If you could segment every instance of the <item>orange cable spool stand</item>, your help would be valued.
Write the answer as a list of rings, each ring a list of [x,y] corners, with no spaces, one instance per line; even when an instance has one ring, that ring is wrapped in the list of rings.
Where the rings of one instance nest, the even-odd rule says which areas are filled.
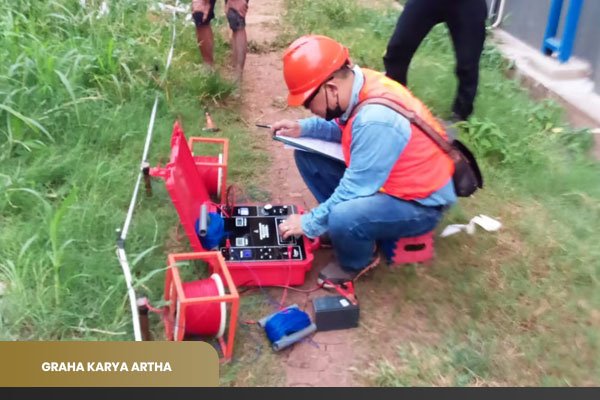
[[[228,139],[220,138],[190,137],[188,141],[188,146],[192,154],[193,159],[199,174],[206,187],[209,194],[214,195],[219,198],[221,203],[226,203],[227,174],[228,166],[229,143]],[[195,155],[193,150],[196,144],[220,146],[220,152],[218,156]]]
[[[218,341],[222,354],[221,361],[227,361],[231,360],[236,331],[239,308],[239,295],[223,257],[219,252],[198,252],[194,253],[177,253],[168,255],[168,268],[166,273],[164,298],[168,305],[166,310],[165,327],[165,333],[168,340],[181,341],[191,337],[214,338]],[[198,260],[205,261],[211,274],[209,278],[185,282],[181,279],[179,262]]]

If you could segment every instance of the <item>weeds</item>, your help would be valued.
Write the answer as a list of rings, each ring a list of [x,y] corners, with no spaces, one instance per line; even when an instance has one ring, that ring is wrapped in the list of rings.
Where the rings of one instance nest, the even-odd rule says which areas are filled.
[[[8,288],[0,299],[0,338],[7,340],[59,339],[124,340],[131,331],[124,285],[114,254],[115,228],[122,224],[137,172],[150,107],[158,89],[162,95],[151,154],[153,163],[165,162],[173,119],[181,117],[188,135],[200,134],[203,110],[207,106],[231,142],[231,179],[245,182],[264,162],[261,154],[241,148],[242,122],[216,106],[235,90],[232,85],[199,66],[192,26],[178,22],[179,41],[168,79],[159,87],[169,37],[169,18],[148,12],[146,0],[113,2],[109,14],[100,16],[93,0],[84,8],[72,1],[0,0],[0,224],[0,281]],[[484,168],[487,188],[472,199],[463,200],[449,212],[445,222],[462,222],[481,212],[501,219],[505,227],[496,235],[459,236],[436,241],[437,262],[428,270],[414,268],[394,273],[379,270],[371,281],[365,282],[361,318],[395,334],[395,318],[417,303],[426,310],[410,341],[394,334],[388,344],[398,351],[383,364],[372,360],[367,385],[597,385],[600,374],[599,353],[600,266],[599,233],[595,223],[600,216],[600,168],[585,156],[591,140],[588,132],[576,132],[563,122],[558,107],[552,102],[533,103],[518,85],[502,76],[506,66],[495,49],[487,45],[482,58],[480,88],[473,120],[460,126],[460,137],[473,147]],[[273,45],[282,48],[301,33],[329,34],[349,46],[355,63],[381,71],[383,53],[398,12],[368,10],[354,1],[288,0],[287,29]],[[141,198],[127,244],[137,288],[153,300],[161,298],[165,243],[172,249],[185,245],[167,235],[178,219],[163,186],[156,184],[153,198]],[[441,117],[448,116],[456,85],[452,47],[446,27],[436,26],[418,50],[409,73],[409,87]],[[236,347],[237,361],[257,366],[279,385],[277,361],[263,352],[251,329],[242,329]],[[251,384],[264,381],[255,375],[237,376],[240,368],[234,367],[224,371],[224,384]],[[216,59],[222,63],[228,51],[225,38],[216,35]],[[263,297],[244,296],[244,307],[265,307]],[[384,292],[390,308],[371,301]],[[253,196],[264,196],[260,188],[249,187]],[[426,340],[428,330],[438,333]]]
[[[449,213],[443,223],[462,223],[481,212],[501,219],[504,228],[497,234],[466,235],[436,240],[437,258],[432,268],[412,269],[391,272],[380,270],[370,282],[365,282],[361,318],[368,326],[380,326],[382,335],[390,335],[389,344],[397,343],[397,353],[383,362],[373,362],[369,379],[363,379],[363,368],[357,376],[363,383],[389,386],[438,385],[597,385],[600,374],[598,326],[599,291],[600,269],[598,246],[600,232],[595,223],[600,205],[600,167],[586,155],[591,143],[590,132],[573,130],[564,121],[561,109],[552,101],[533,102],[516,81],[508,80],[504,75],[509,66],[488,40],[482,55],[479,90],[473,117],[466,123],[458,123],[459,135],[474,151],[481,164],[487,187],[472,199],[462,199]],[[340,15],[327,11],[337,3],[310,0],[288,0],[291,31],[286,33],[290,37],[308,33],[329,35],[349,47],[352,59],[361,66],[382,70],[382,57],[398,15],[396,11],[378,12],[366,9],[355,1],[344,2],[353,17],[345,17],[343,25],[334,22]],[[449,116],[457,84],[454,74],[455,59],[449,34],[445,25],[437,25],[429,34],[419,48],[411,64],[408,77],[408,87],[442,118]],[[390,306],[396,314],[416,306],[426,307],[428,313],[415,325],[424,327],[407,337],[395,329],[402,317],[390,318]],[[422,339],[429,331],[440,332],[432,339]],[[377,339],[365,333],[365,342]],[[388,307],[381,307],[384,300],[393,303]],[[382,356],[377,351],[371,358],[378,359]]]
[[[87,1],[85,7],[74,1],[0,1],[0,125],[0,282],[8,288],[0,297],[0,339],[90,339],[125,340],[131,336],[125,286],[115,255],[115,228],[122,225],[137,173],[150,111],[156,93],[162,93],[149,160],[154,164],[168,156],[169,137],[174,120],[181,117],[188,135],[200,134],[204,106],[211,105],[225,135],[236,135],[242,126],[216,107],[236,88],[217,74],[207,74],[201,66],[192,25],[177,19],[178,41],[174,59],[166,81],[160,87],[171,34],[171,15],[150,12],[147,0],[112,2],[108,14],[98,13],[100,1]],[[161,298],[167,236],[178,220],[167,195],[157,183],[153,199],[140,199],[127,243],[136,287],[153,299]],[[239,167],[231,179],[250,176],[261,157],[252,153],[242,159],[242,148],[234,141],[230,156]],[[216,34],[216,58],[220,63],[227,54],[225,39]]]

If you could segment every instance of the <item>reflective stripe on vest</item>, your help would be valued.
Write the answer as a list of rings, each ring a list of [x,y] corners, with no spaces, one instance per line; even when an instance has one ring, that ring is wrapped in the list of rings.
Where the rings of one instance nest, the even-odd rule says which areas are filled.
[[[388,178],[380,190],[393,196],[407,200],[420,199],[427,197],[445,185],[451,177],[454,171],[454,165],[451,159],[425,134],[411,123],[411,136],[406,146],[393,167]],[[370,98],[383,97],[392,101],[409,110],[414,111],[417,115],[446,139],[446,132],[423,103],[410,93],[408,89],[378,72],[362,68],[366,80],[359,94],[359,103]],[[352,124],[355,116],[348,120],[345,125],[340,125],[342,132],[342,148],[346,164],[350,166],[350,150],[352,138]],[[358,114],[365,111],[361,109]]]

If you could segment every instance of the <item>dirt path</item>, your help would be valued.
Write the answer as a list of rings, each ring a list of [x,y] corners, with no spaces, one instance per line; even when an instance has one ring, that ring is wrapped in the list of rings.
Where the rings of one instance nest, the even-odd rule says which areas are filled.
[[[414,337],[415,333],[425,331],[420,326],[425,319],[419,306],[405,306],[399,316],[403,322],[391,330],[387,329],[389,324],[389,309],[394,303],[393,299],[380,297],[373,282],[365,283],[358,289],[359,297],[369,292],[360,308],[370,309],[368,315],[361,315],[361,328],[317,333],[313,336],[312,340],[299,343],[280,355],[285,373],[285,385],[290,386],[358,386],[366,384],[360,377],[373,359],[373,346],[386,348],[379,356],[394,358],[394,342]],[[293,119],[309,116],[308,112],[300,108],[287,108],[285,96],[287,92],[282,72],[282,50],[248,54],[242,88],[242,114],[250,126],[251,133],[258,136],[263,135],[264,140],[260,140],[271,156],[271,167],[263,183],[273,203],[293,203],[309,209],[318,204],[304,184],[295,166],[292,151],[283,148],[281,144],[268,139],[269,131],[254,127],[254,123],[270,123],[283,118]],[[280,17],[283,13],[283,0],[263,0],[252,3],[247,19],[248,38],[253,49],[271,49],[270,44],[277,38]],[[296,304],[312,314],[312,298],[332,293],[321,290],[309,294],[289,292],[286,304]],[[313,268],[307,276],[303,289],[314,288],[318,272],[331,256],[330,251],[321,249],[317,253]],[[391,0],[376,0],[371,7],[387,7],[397,4]],[[280,290],[274,289],[274,296],[280,295]],[[372,341],[373,336],[379,338],[378,344]],[[378,346],[387,341],[388,346]]]
[[[353,352],[356,333],[349,331],[318,332],[311,340],[297,344],[291,349],[281,354],[285,372],[287,386],[353,386],[352,373],[349,369],[354,358]],[[281,50],[272,52],[257,54],[248,54],[245,69],[245,74],[242,88],[243,116],[250,123],[269,123],[284,118],[294,119],[309,115],[304,110],[287,108],[285,97],[287,92],[282,72]],[[264,183],[273,203],[295,203],[307,209],[314,207],[317,203],[302,181],[295,166],[292,151],[285,149],[277,142],[266,140],[265,145],[272,158],[272,164],[267,178]],[[270,48],[269,43],[276,39],[278,22],[283,10],[283,0],[264,0],[251,3],[251,8],[247,18],[248,40],[259,48]],[[311,308],[310,298],[327,294],[320,291],[309,295],[293,292],[288,293],[288,304],[296,303],[310,312]],[[316,275],[318,270],[330,256],[329,252],[320,250],[313,269],[306,279],[305,289],[316,285]],[[268,135],[267,131],[257,128],[252,128],[255,135]]]

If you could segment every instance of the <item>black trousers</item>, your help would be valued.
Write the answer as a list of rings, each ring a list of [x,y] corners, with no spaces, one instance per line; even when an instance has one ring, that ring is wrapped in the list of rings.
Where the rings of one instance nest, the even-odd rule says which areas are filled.
[[[419,45],[435,24],[444,22],[448,27],[454,47],[456,58],[456,73],[458,80],[458,88],[452,111],[464,120],[473,112],[473,104],[477,90],[479,75],[479,62],[485,38],[485,22],[487,15],[487,5],[485,0],[408,0],[405,7],[396,24],[395,30],[388,44],[384,62],[387,76],[404,85],[407,85],[407,73],[410,62]]]

